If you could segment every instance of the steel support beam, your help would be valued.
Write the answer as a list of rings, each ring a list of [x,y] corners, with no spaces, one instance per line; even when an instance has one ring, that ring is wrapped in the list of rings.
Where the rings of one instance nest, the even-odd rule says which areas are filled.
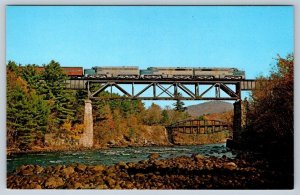
[[[240,94],[241,88],[239,82],[230,82],[226,81],[222,82],[215,82],[211,81],[207,82],[176,82],[170,82],[172,81],[164,82],[159,81],[150,83],[148,82],[142,82],[137,80],[132,82],[124,81],[88,81],[87,86],[88,94],[90,99],[130,99],[153,100],[216,100],[240,100]],[[122,94],[118,97],[112,96],[113,88],[118,89]],[[135,86],[139,86],[138,85],[143,87],[139,92],[135,94]],[[109,92],[111,96],[101,96],[101,92],[105,91]],[[203,90],[206,85],[206,90],[200,92],[200,85]],[[169,97],[163,97],[162,94],[167,94]],[[158,95],[158,90],[159,88],[161,91]],[[111,89],[107,91],[108,86]],[[151,92],[149,88],[153,87]],[[173,93],[171,89],[174,86]],[[164,87],[165,84],[169,87]],[[221,91],[224,92],[222,96]],[[211,90],[214,88],[215,86],[215,90]],[[94,91],[90,90],[93,89]]]

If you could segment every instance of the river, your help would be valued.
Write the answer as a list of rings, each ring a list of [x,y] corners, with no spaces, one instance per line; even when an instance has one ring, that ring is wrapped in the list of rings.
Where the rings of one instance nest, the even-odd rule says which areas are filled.
[[[137,147],[115,148],[104,149],[100,150],[82,151],[51,152],[37,153],[18,154],[14,154],[7,156],[7,169],[8,173],[13,172],[18,166],[30,164],[44,166],[61,165],[65,165],[77,163],[81,163],[87,165],[95,165],[99,164],[108,165],[112,165],[117,163],[121,161],[126,162],[139,162],[137,161],[148,159],[149,154],[154,153],[160,154],[161,158],[171,158],[179,156],[190,156],[193,154],[201,154],[205,156],[210,156],[221,157],[224,155],[230,158],[234,158],[235,156],[234,152],[225,147],[225,143],[223,144],[215,144],[192,146],[183,146],[161,147]]]

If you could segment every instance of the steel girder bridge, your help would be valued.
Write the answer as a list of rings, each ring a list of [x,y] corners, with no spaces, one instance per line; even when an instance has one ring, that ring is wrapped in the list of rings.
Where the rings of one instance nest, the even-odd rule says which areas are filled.
[[[136,99],[145,100],[241,100],[241,90],[252,90],[258,87],[258,85],[255,80],[212,80],[198,81],[176,80],[111,80],[107,79],[87,80],[78,79],[76,80],[66,80],[66,88],[71,89],[82,89],[88,91],[88,98],[93,100],[109,99],[127,99],[138,100]],[[105,91],[109,94],[104,96],[98,95]],[[119,97],[113,94],[118,90]]]
[[[96,79],[98,80],[90,79],[74,79],[66,81],[65,85],[67,89],[80,90],[86,90],[88,93],[88,100],[85,101],[85,109],[84,120],[85,128],[81,144],[85,147],[91,147],[93,144],[93,133],[92,100],[102,100],[125,99],[138,100],[136,99],[145,100],[234,100],[234,108],[233,133],[233,139],[236,139],[238,133],[241,129],[241,120],[242,116],[241,109],[241,91],[246,90],[253,90],[262,86],[254,80],[205,80],[201,81],[191,80],[140,80]],[[213,124],[211,128],[218,128],[219,125]],[[201,132],[201,123],[198,127],[198,132]],[[188,127],[183,127],[183,131],[187,131]],[[206,127],[209,128],[211,126],[206,123]],[[225,128],[226,124],[219,127]],[[116,95],[116,90],[119,92]]]

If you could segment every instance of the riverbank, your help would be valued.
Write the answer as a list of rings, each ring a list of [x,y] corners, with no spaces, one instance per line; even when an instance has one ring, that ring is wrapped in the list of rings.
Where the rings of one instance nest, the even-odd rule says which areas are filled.
[[[34,147],[31,149],[26,150],[14,149],[7,149],[7,150],[6,154],[9,156],[15,154],[19,154],[38,153],[57,152],[77,151],[92,151],[104,149],[115,148],[137,147],[164,147],[183,146],[195,146],[211,144],[225,144],[227,140],[223,138],[223,140],[217,142],[209,143],[198,144],[192,143],[184,144],[177,144],[165,143],[155,144],[157,143],[140,144],[120,145],[101,146],[97,145],[92,147],[93,148],[87,148],[79,146],[71,146],[51,147]]]
[[[158,146],[165,147],[171,147],[175,145],[169,143],[161,144],[150,143],[148,144],[140,144],[124,145],[120,145],[102,146],[96,145],[91,148],[87,148],[80,146],[75,146],[69,147],[71,146],[59,147],[35,147],[31,149],[27,150],[11,149],[7,149],[7,155],[18,154],[37,153],[57,152],[80,151],[92,151],[104,149],[115,148],[137,147],[154,147]]]
[[[183,156],[167,159],[159,159],[159,154],[151,154],[148,160],[143,160],[136,163],[132,162],[125,163],[120,162],[112,166],[75,164],[71,165],[62,165],[42,167],[37,165],[28,165],[19,167],[14,173],[8,175],[7,180],[7,187],[11,189],[289,189],[293,187],[292,175],[289,175],[285,170],[284,164],[281,164],[280,159],[275,164],[264,159],[250,158],[241,155],[234,159],[228,158],[224,156],[222,158],[210,157],[205,157],[201,155],[192,155],[191,157]]]

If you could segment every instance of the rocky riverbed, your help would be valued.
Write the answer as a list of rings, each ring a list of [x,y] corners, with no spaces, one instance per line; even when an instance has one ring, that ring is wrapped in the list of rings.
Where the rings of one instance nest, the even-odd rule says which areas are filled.
[[[274,169],[272,164],[265,160],[259,160],[239,158],[231,159],[224,156],[222,158],[210,157],[205,157],[199,154],[190,156],[192,157],[183,156],[167,159],[159,159],[159,154],[151,154],[148,160],[143,160],[136,163],[132,162],[125,163],[121,162],[112,166],[75,164],[69,165],[60,165],[44,167],[36,165],[25,165],[18,167],[16,171],[7,175],[7,187],[13,189],[111,189],[274,189],[291,188],[292,181],[292,177],[285,172],[284,169],[280,170]]]

